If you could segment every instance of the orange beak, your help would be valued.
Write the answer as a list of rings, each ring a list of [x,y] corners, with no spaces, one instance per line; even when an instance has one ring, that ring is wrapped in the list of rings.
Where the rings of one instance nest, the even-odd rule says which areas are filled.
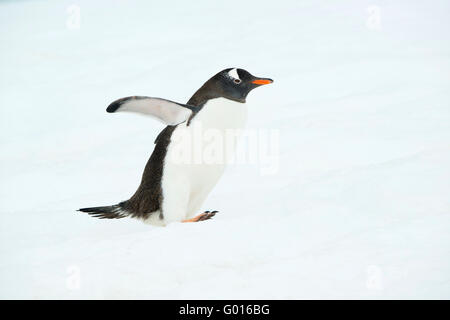
[[[251,82],[258,85],[263,85],[272,83],[274,81],[270,79],[257,79]]]

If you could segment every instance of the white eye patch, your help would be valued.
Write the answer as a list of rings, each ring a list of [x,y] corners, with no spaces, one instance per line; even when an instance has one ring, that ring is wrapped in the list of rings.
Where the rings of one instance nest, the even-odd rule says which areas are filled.
[[[228,72],[228,75],[233,78],[236,79],[240,80],[239,76],[237,72],[237,70],[238,69],[234,68]]]

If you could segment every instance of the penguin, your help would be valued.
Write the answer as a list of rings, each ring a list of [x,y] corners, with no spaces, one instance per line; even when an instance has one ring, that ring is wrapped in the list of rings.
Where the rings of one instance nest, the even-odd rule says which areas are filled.
[[[214,75],[198,89],[186,104],[179,103],[164,99],[144,96],[132,96],[119,99],[111,103],[106,109],[107,113],[134,112],[152,117],[167,125],[157,136],[154,149],[145,167],[139,187],[130,199],[114,205],[84,208],[77,210],[101,219],[118,219],[127,217],[136,218],[151,225],[164,226],[174,222],[197,222],[210,219],[219,211],[206,211],[196,215],[201,206],[224,172],[226,161],[209,162],[205,161],[192,161],[192,157],[186,157],[189,161],[179,161],[180,150],[191,151],[195,147],[191,140],[196,139],[195,132],[196,128],[222,138],[231,131],[238,132],[245,127],[247,116],[246,98],[249,92],[258,87],[272,83],[273,79],[256,77],[244,69],[236,68],[227,68]],[[200,154],[209,146],[200,144]],[[235,134],[232,139],[238,139],[239,134]]]

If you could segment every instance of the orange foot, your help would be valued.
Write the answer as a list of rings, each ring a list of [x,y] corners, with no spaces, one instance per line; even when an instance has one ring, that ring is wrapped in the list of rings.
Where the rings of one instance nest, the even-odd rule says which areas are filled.
[[[184,222],[197,222],[207,220],[212,218],[218,211],[214,211],[210,212],[211,211],[205,211],[205,212],[194,217],[190,219],[184,220],[181,221]]]

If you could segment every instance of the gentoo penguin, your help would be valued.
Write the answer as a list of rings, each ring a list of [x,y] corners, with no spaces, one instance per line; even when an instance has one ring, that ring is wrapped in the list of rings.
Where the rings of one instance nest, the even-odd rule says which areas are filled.
[[[246,97],[250,91],[262,85],[273,83],[272,79],[255,77],[246,70],[237,68],[228,68],[216,74],[200,87],[186,104],[179,103],[163,99],[143,96],[133,96],[116,100],[107,107],[107,112],[112,113],[124,111],[135,112],[151,116],[167,124],[166,128],[162,130],[155,140],[155,147],[145,167],[140,185],[135,193],[130,199],[115,205],[78,209],[100,219],[115,219],[127,217],[138,218],[149,224],[163,226],[173,222],[196,222],[210,219],[217,211],[208,211],[195,215],[223,172],[226,164],[222,161],[211,163],[207,161],[179,161],[178,156],[182,145],[188,151],[194,147],[191,140],[195,138],[194,128],[202,128],[203,132],[210,130],[213,136],[225,137],[227,130],[242,130],[247,118]],[[201,145],[200,154],[208,145]],[[184,142],[179,142],[189,136]]]

